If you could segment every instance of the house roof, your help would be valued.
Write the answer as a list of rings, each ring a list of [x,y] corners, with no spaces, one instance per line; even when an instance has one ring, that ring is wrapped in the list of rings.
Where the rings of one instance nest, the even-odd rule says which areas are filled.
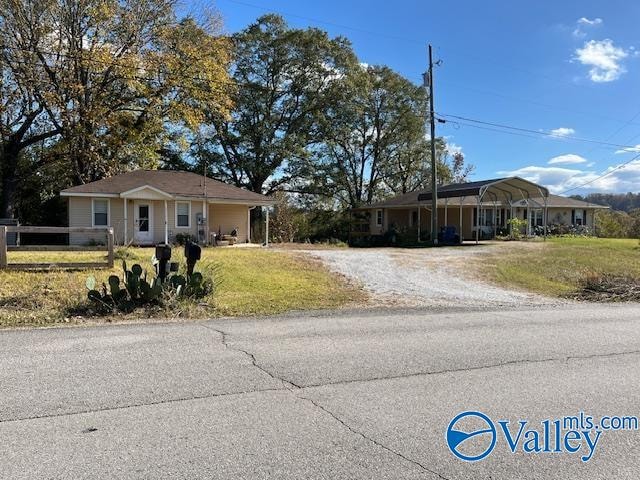
[[[484,194],[483,199],[483,205],[494,205],[494,199],[497,206],[509,205],[499,193],[504,192],[507,193],[511,190],[517,190],[522,187],[527,189],[533,204],[544,205],[545,199],[542,194],[547,193],[546,200],[548,207],[573,208],[609,208],[604,206],[567,197],[550,194],[546,188],[517,177],[509,177],[472,182],[443,185],[438,187],[438,206],[444,207],[447,202],[449,206],[457,206],[461,204],[465,206],[477,206],[478,197],[483,191],[491,193],[490,195]],[[361,208],[361,209],[417,207],[418,205],[429,207],[431,198],[431,189],[426,189],[396,196]],[[519,201],[514,199],[514,206],[526,206],[526,201]],[[495,189],[499,194],[494,196],[492,189]]]
[[[182,171],[156,170],[136,170],[82,185],[75,186],[62,191],[61,196],[113,195],[122,196],[129,193],[146,188],[158,192],[166,194],[170,197],[190,197],[202,199],[205,197],[205,180],[206,182],[206,198],[213,200],[228,200],[234,202],[261,205],[274,203],[269,197],[190,172]]]

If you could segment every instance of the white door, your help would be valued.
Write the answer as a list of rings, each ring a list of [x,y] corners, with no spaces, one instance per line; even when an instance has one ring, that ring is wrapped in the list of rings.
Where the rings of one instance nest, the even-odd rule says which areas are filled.
[[[141,244],[149,244],[153,243],[153,204],[150,202],[134,202],[134,242]]]

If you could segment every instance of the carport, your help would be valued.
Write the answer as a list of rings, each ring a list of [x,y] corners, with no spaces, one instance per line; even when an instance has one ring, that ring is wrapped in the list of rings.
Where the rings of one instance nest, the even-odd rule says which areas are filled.
[[[480,181],[445,185],[438,187],[436,194],[438,200],[445,199],[444,213],[447,220],[450,201],[452,207],[459,206],[460,226],[462,225],[462,212],[464,199],[468,197],[476,197],[476,217],[478,221],[475,231],[475,240],[478,244],[479,238],[481,209],[493,206],[495,212],[499,205],[508,207],[510,211],[510,218],[514,218],[514,209],[517,201],[520,205],[524,201],[527,211],[527,218],[530,218],[530,211],[531,207],[544,209],[543,218],[544,236],[546,241],[547,227],[547,200],[549,193],[547,188],[519,177],[507,177],[505,178],[493,179]],[[427,204],[432,198],[432,192],[426,192],[418,194],[418,203],[424,208],[429,209]],[[542,199],[542,204],[534,199]],[[513,227],[509,225],[510,233]]]

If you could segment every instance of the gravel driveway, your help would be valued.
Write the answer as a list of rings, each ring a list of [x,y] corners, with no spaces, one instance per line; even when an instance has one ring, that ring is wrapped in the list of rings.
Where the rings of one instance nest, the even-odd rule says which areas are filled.
[[[468,267],[469,263],[482,260],[478,256],[494,253],[504,245],[488,244],[488,245],[423,249],[401,249],[393,248],[305,250],[304,254],[321,260],[332,270],[360,283],[368,291],[376,295],[374,300],[377,305],[388,304],[406,306],[471,307],[530,306],[566,303],[560,300],[495,286],[478,278],[478,274],[474,272]]]

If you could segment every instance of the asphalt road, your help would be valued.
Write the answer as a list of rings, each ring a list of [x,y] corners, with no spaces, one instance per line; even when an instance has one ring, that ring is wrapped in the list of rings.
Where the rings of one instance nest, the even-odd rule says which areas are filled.
[[[486,458],[469,464],[453,456],[444,437],[450,421],[463,410],[481,411],[494,421],[507,419],[515,438],[520,420],[540,431],[542,420],[585,413],[598,417],[605,415],[640,415],[640,306],[568,306],[525,311],[350,313],[222,320],[196,323],[132,325],[0,332],[0,479],[182,478],[187,479],[379,479],[439,478],[452,479],[640,479],[640,431],[603,431],[589,462],[580,461],[587,445],[578,453],[522,453],[511,452],[497,422],[496,446]],[[485,434],[460,445],[474,452],[485,450]]]

